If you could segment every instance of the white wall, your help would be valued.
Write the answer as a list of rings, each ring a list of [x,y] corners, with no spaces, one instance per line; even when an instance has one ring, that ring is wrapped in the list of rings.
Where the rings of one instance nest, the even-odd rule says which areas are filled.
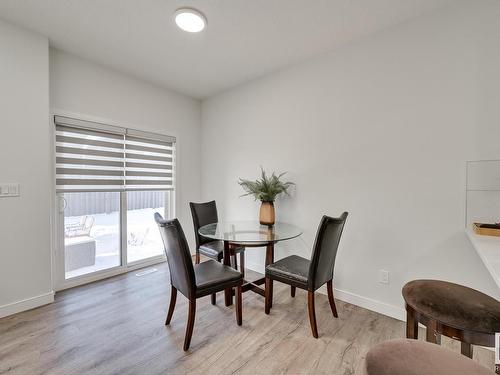
[[[47,39],[1,21],[0,23],[0,182],[20,183],[20,197],[10,198],[0,198],[0,317],[24,309],[52,301],[50,243],[50,194],[52,182],[50,159],[49,112],[49,55]]]
[[[483,158],[500,158],[498,136],[500,119],[499,92],[499,65],[500,2],[484,0],[465,4],[428,15],[369,37],[326,55],[229,91],[202,103],[202,198],[217,200],[222,217],[229,219],[257,219],[259,205],[249,197],[239,198],[242,191],[237,183],[238,177],[257,178],[260,164],[268,170],[289,171],[287,177],[298,184],[293,197],[279,200],[276,205],[278,220],[291,222],[306,230],[299,240],[282,244],[277,252],[277,258],[293,253],[309,258],[312,243],[321,214],[338,215],[346,209],[350,213],[335,270],[335,283],[341,297],[398,317],[402,317],[401,287],[409,280],[417,278],[440,278],[465,284],[499,297],[500,293],[464,234],[465,160]],[[262,270],[264,251],[249,248],[246,253],[249,265]],[[377,282],[379,268],[390,271],[390,285],[384,285]],[[486,130],[493,131],[496,137],[482,136]]]
[[[0,139],[0,182],[17,182],[21,184],[21,196],[17,198],[0,198],[0,317],[53,301],[51,265],[51,211],[54,199],[53,152],[53,124],[49,115],[55,111],[81,115],[139,129],[166,133],[177,137],[177,215],[183,225],[191,245],[194,250],[194,237],[188,202],[200,200],[200,115],[201,105],[198,101],[105,68],[61,51],[50,49],[46,38],[0,21],[0,100],[2,107],[0,114],[0,124],[3,135]]]
[[[108,69],[70,54],[50,48],[50,105],[53,110],[59,110],[112,121],[114,123],[139,129],[160,132],[177,137],[177,215],[182,224],[193,251],[194,247],[194,236],[188,202],[200,200],[200,115],[201,105],[198,101]]]

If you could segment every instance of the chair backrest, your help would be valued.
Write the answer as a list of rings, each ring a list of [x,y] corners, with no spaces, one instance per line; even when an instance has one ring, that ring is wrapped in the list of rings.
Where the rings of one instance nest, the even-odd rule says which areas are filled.
[[[308,280],[308,290],[315,290],[333,278],[333,272],[338,248],[342,233],[348,215],[345,211],[339,218],[335,218],[327,216],[323,216],[319,225],[314,245],[310,264]]]
[[[190,202],[190,206],[194,227],[196,243],[197,250],[201,245],[214,240],[203,237],[199,235],[198,231],[202,226],[210,224],[217,223],[218,221],[217,209],[215,200],[208,202],[202,203],[198,203]]]
[[[171,284],[185,296],[189,299],[195,299],[196,283],[194,269],[188,244],[181,226],[177,219],[169,220],[164,220],[160,213],[155,213],[154,217],[159,227],[160,233],[164,244],[164,248],[167,259],[170,272]]]

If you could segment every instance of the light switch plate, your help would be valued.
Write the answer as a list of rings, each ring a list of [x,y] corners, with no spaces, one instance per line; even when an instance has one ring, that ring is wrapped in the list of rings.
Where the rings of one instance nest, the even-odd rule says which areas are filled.
[[[9,195],[12,196],[18,196],[19,194],[19,184],[10,184],[9,187]]]
[[[20,195],[20,185],[17,183],[0,183],[0,197],[15,197]]]
[[[9,193],[9,186],[7,184],[3,184],[1,185],[0,186],[0,196],[7,196]]]

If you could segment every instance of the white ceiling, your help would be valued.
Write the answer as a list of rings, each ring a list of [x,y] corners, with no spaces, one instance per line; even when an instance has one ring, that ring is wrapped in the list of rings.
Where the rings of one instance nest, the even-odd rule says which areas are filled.
[[[204,98],[239,84],[330,50],[354,39],[404,21],[448,4],[455,0],[199,0],[195,1],[153,0],[0,0],[0,18],[25,27],[47,36],[52,46],[84,57],[99,63],[197,98]],[[208,18],[208,28],[200,34],[188,34],[177,29],[173,22],[172,13],[180,6],[192,6],[203,12]]]

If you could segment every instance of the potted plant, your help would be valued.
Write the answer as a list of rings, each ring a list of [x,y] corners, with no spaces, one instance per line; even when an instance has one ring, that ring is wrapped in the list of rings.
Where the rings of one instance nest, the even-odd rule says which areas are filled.
[[[261,166],[261,178],[254,181],[239,178],[239,183],[246,192],[247,193],[242,196],[253,195],[256,200],[261,200],[260,215],[259,214],[260,224],[271,226],[275,224],[275,215],[274,202],[277,196],[283,193],[289,195],[288,189],[293,185],[296,185],[292,182],[285,182],[281,181],[281,178],[286,172],[277,175],[273,172],[269,178]]]

